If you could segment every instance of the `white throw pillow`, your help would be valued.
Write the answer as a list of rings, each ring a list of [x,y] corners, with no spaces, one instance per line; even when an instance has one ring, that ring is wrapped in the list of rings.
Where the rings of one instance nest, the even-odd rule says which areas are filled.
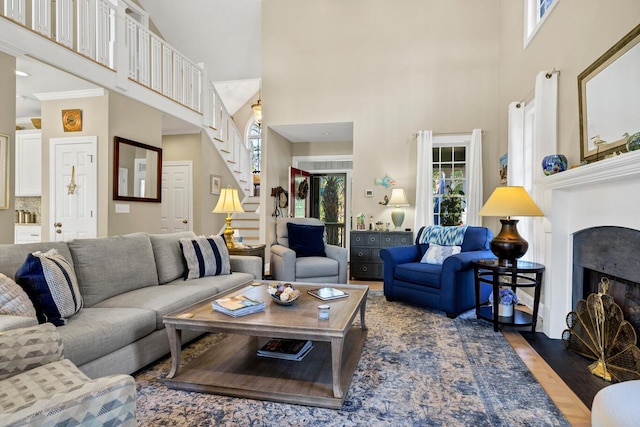
[[[36,318],[36,312],[33,304],[24,290],[10,278],[0,272],[0,315],[12,315]]]
[[[423,263],[434,264],[441,265],[447,257],[457,254],[461,252],[461,246],[442,246],[431,243],[426,252],[422,258],[420,262]]]

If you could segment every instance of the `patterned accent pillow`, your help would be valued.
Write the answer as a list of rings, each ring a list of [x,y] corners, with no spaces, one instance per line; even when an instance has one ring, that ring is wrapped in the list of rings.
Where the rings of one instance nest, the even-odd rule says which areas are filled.
[[[0,272],[0,314],[5,315],[10,315],[36,318],[36,312],[32,302],[22,288],[18,285],[10,278]]]
[[[220,236],[211,235],[210,237],[200,236],[194,239],[186,238],[180,239],[180,245],[185,263],[185,268],[184,279],[186,280],[209,276],[226,275],[231,273],[230,258],[224,239]]]
[[[461,246],[442,246],[435,244],[430,244],[428,248],[420,262],[423,263],[442,265],[445,259],[450,256],[457,254],[461,252]]]
[[[38,251],[28,255],[25,261],[16,272],[16,281],[25,291],[33,303],[40,323],[50,322],[57,326],[67,324],[67,318],[78,312],[83,307],[83,299],[80,293],[77,279],[73,268],[65,258],[54,249],[52,249],[45,253]]]
[[[423,244],[430,244],[434,243],[438,245],[446,246],[461,245],[463,244],[465,234],[468,226],[444,226],[432,225],[424,228],[421,233],[422,233],[418,238],[418,243]]]

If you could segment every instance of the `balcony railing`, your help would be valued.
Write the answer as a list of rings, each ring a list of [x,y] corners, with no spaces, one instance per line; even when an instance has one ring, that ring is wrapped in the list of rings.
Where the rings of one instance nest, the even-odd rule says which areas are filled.
[[[4,16],[36,33],[120,74],[124,73],[123,78],[137,83],[201,115],[202,119],[198,125],[202,126],[228,165],[245,194],[250,195],[252,190],[252,171],[250,151],[212,84],[206,80],[206,71],[203,66],[191,60],[149,30],[147,26],[126,13],[124,4],[115,0],[10,0],[4,0]]]

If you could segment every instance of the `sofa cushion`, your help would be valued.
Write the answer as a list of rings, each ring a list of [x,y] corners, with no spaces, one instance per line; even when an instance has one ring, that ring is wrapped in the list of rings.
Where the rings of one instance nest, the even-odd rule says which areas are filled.
[[[79,289],[78,282],[73,268],[69,262],[54,249],[44,253],[38,251],[28,255],[24,263],[16,273],[16,281],[26,292],[34,304],[38,318],[41,323],[50,322],[57,326],[66,324],[67,318],[78,312],[83,307],[83,299]]]
[[[184,279],[194,279],[209,276],[227,275],[231,273],[229,251],[223,238],[219,236],[213,236],[207,237],[202,236],[195,238],[186,238],[180,239],[180,245],[186,266],[185,265]]]
[[[36,318],[36,312],[33,304],[23,289],[10,278],[0,272],[0,315],[8,315],[29,317]]]
[[[67,324],[58,328],[64,347],[64,356],[79,366],[115,351],[150,334],[156,329],[155,312],[151,310],[125,307],[111,308],[92,308],[85,308],[69,319]]]
[[[134,307],[155,311],[155,328],[160,329],[164,328],[163,317],[165,315],[184,308],[189,305],[226,291],[233,288],[251,283],[254,279],[253,274],[235,272],[231,275],[209,276],[187,281],[181,279],[162,285],[160,291],[154,287],[143,288],[132,291],[107,299],[95,306],[100,308],[115,307]]]
[[[417,262],[397,265],[395,268],[395,280],[402,281],[427,286],[433,288],[440,289],[441,285],[441,280],[442,265],[429,264]]]
[[[0,412],[10,413],[32,405],[39,401],[47,400],[57,393],[63,393],[78,387],[90,380],[71,361],[64,359],[24,371],[10,379],[2,382],[2,391],[0,395]]]
[[[76,239],[68,243],[75,267],[76,272],[86,307],[90,307],[110,297],[139,288],[158,284],[158,277],[153,250],[149,236],[145,233],[134,233],[128,235],[88,239]]]
[[[461,246],[442,246],[435,244],[430,244],[426,252],[422,258],[420,262],[423,263],[433,264],[437,264],[441,265],[447,257],[457,254],[461,252]]]
[[[304,257],[296,260],[295,272],[296,274],[296,279],[312,278],[316,277],[335,276],[339,275],[339,262],[334,259],[323,257]]]
[[[296,252],[296,257],[326,257],[324,240],[323,239],[325,226],[321,225],[315,225],[297,224],[289,222],[287,224],[289,248]]]
[[[467,229],[464,240],[462,244],[462,252],[474,251],[489,250],[489,244],[493,237],[493,233],[489,228],[483,227],[473,226],[469,226]]]
[[[151,234],[149,235],[153,250],[158,276],[158,280],[160,284],[167,283],[184,276],[184,260],[180,245],[180,239],[185,238],[194,238],[197,236],[191,231],[184,232],[180,232],[165,234]]]
[[[55,249],[68,261],[73,265],[72,257],[66,242],[40,242],[36,243],[16,244],[0,244],[0,271],[9,277],[15,279],[15,274],[18,269],[24,262],[28,254],[38,251],[46,252],[51,249]]]

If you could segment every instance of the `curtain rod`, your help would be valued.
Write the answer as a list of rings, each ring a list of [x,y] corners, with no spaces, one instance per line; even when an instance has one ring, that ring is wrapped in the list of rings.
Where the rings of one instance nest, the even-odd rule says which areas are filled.
[[[516,108],[520,108],[522,103],[530,101],[530,99],[532,99],[531,95],[533,95],[535,91],[535,89],[533,89],[525,95],[516,105]],[[546,79],[550,79],[551,78],[553,74],[560,74],[560,70],[558,70],[554,67],[552,70],[548,71],[544,74]]]
[[[472,134],[472,131],[451,132],[433,132],[432,130],[432,134],[435,136],[454,135],[461,135]],[[481,134],[483,134],[486,132],[483,130],[481,130]],[[413,135],[416,136],[419,134],[417,133]]]

